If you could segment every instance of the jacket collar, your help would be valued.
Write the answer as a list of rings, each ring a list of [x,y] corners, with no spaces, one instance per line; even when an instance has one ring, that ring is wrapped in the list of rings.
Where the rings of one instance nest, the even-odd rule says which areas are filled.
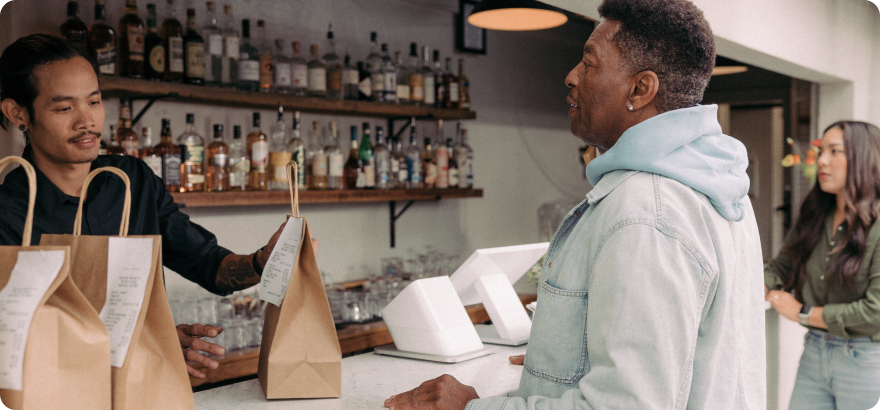
[[[593,205],[601,200],[609,194],[624,181],[631,176],[639,172],[640,171],[622,170],[615,170],[605,174],[602,178],[586,196],[588,204],[592,206]]]

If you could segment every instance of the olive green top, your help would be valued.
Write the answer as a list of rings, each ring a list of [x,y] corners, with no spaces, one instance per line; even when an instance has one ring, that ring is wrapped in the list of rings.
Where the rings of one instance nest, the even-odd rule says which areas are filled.
[[[822,316],[831,334],[845,338],[871,337],[875,341],[880,341],[880,246],[880,223],[874,223],[868,233],[866,253],[857,273],[854,278],[854,289],[849,289],[839,284],[838,280],[830,270],[834,261],[838,254],[829,254],[834,247],[846,239],[846,222],[842,223],[837,229],[833,229],[833,214],[826,219],[824,233],[807,261],[806,269],[807,275],[805,284],[800,295],[795,295],[797,300],[812,306],[824,307]],[[792,272],[792,257],[781,252],[780,255],[765,266],[764,280],[769,289],[780,289]],[[795,233],[793,229],[787,239],[784,249],[795,240]]]

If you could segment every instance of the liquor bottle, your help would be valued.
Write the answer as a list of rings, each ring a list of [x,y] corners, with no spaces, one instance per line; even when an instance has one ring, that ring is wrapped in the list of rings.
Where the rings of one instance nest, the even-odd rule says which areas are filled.
[[[410,93],[409,99],[411,104],[417,105],[421,105],[425,102],[424,85],[424,77],[419,63],[417,43],[410,43],[409,68],[409,74],[407,81],[409,85]]]
[[[166,65],[165,54],[165,50],[162,39],[157,28],[156,4],[147,4],[148,13],[147,24],[148,29],[145,38],[145,78],[153,80],[160,80],[163,78]]]
[[[473,162],[474,157],[473,152],[467,141],[467,129],[461,129],[459,145],[455,146],[454,155],[459,168],[459,188],[473,188],[474,183]]]
[[[94,12],[95,21],[90,28],[87,37],[88,48],[99,73],[109,75],[115,75],[117,63],[116,40],[116,30],[107,24],[104,0],[96,0]]]
[[[269,150],[269,163],[268,168],[269,186],[269,190],[284,190],[288,189],[288,180],[286,168],[292,158],[292,154],[288,147],[288,143],[286,131],[286,125],[284,122],[283,107],[279,104],[278,111],[277,120],[271,131]]]
[[[433,70],[430,65],[429,47],[425,46],[423,49],[423,63],[421,69],[421,73],[423,77],[424,87],[423,86],[424,105],[430,107],[436,105],[436,84]]]
[[[102,132],[101,138],[100,140],[99,151],[98,155],[107,155],[107,151],[108,143],[105,141],[109,138],[108,137],[112,139],[112,133],[110,133]]]
[[[365,122],[363,125],[363,130],[362,139],[359,148],[359,158],[363,168],[364,183],[363,188],[367,189],[371,189],[375,188],[375,158],[374,156],[370,133],[370,124]]]
[[[371,32],[371,41],[370,52],[365,61],[366,67],[370,74],[371,80],[371,91],[369,99],[371,101],[384,101],[384,86],[385,82],[383,77],[384,73],[382,56],[377,53],[378,47],[376,32]]]
[[[358,100],[367,101],[371,100],[372,96],[372,76],[365,63],[359,60],[356,64],[358,72],[359,79],[358,88]]]
[[[125,151],[126,155],[136,156],[138,155],[139,145],[138,136],[131,128],[132,124],[131,109],[131,100],[123,98],[120,99],[119,122],[118,121],[119,127],[116,133],[116,139],[119,144]]]
[[[118,155],[122,156],[127,155],[125,149],[119,145],[119,143],[116,137],[116,133],[114,125],[110,125],[110,133],[111,137],[110,139],[110,143],[107,148],[107,152],[106,155]]]
[[[136,78],[141,78],[144,73],[144,39],[145,29],[142,21],[137,14],[137,0],[126,0],[125,7],[125,14],[120,21],[119,28],[118,50],[119,60],[119,75]]]
[[[458,109],[470,109],[471,104],[470,100],[469,89],[469,79],[465,75],[463,69],[463,59],[459,59],[458,63],[459,65],[458,88],[459,100]]]
[[[268,39],[266,32],[266,25],[264,20],[257,20],[256,42],[258,51],[258,57],[260,66],[259,70],[259,90],[263,92],[270,92],[274,84],[273,61],[273,51]]]
[[[395,54],[396,76],[396,92],[397,102],[401,104],[410,104],[409,67],[404,62],[401,51],[396,51]]]
[[[325,148],[328,158],[328,172],[327,189],[344,189],[343,177],[344,171],[344,156],[338,142],[338,134],[337,123],[331,120],[328,125],[329,130],[329,134],[327,138],[327,147]]]
[[[256,91],[259,89],[260,75],[260,63],[258,50],[250,45],[250,21],[247,19],[242,19],[242,39],[239,50],[239,58],[237,62],[238,71],[237,88],[248,91]]]
[[[186,131],[178,137],[176,142],[180,145],[182,162],[180,168],[180,192],[200,192],[204,190],[205,178],[203,166],[205,154],[205,149],[204,138],[195,132],[195,128],[194,114],[188,113],[186,116]]]
[[[288,57],[284,49],[284,41],[281,39],[276,39],[274,43],[275,47],[275,53],[272,60],[273,64],[274,80],[274,86],[273,91],[277,93],[287,94],[293,92],[293,87],[291,65],[291,58]]]
[[[209,192],[221,192],[230,190],[230,166],[229,162],[230,154],[230,148],[224,141],[223,125],[219,124],[213,125],[213,141],[208,145],[207,150],[205,185],[205,190]]]
[[[415,121],[411,121],[411,126],[410,145],[406,151],[406,162],[408,175],[406,187],[410,189],[423,188],[421,160],[418,144],[415,125]]]
[[[394,63],[388,53],[388,48],[386,42],[381,45],[382,55],[383,85],[382,90],[383,94],[381,102],[390,103],[397,103],[396,89],[397,83],[397,69]]]
[[[224,5],[224,18],[225,20],[223,32],[223,54],[221,62],[221,71],[220,82],[222,86],[233,87],[237,84],[238,76],[238,61],[240,53],[240,45],[241,43],[238,31],[236,29],[235,19],[233,13],[233,7],[230,5]]]
[[[291,59],[291,64],[292,86],[294,95],[298,95],[301,96],[306,94],[308,87],[308,63],[306,59],[301,56],[301,47],[299,41],[292,42],[293,56]]]
[[[185,64],[185,82],[190,84],[203,85],[205,81],[205,72],[206,68],[205,57],[205,47],[204,38],[198,33],[196,24],[195,9],[189,8],[187,11],[187,30],[184,36]]]
[[[402,148],[402,142],[399,138],[395,138],[393,142],[393,148],[390,155],[391,157],[392,181],[392,188],[406,188],[408,179],[408,168],[405,154]]]
[[[220,85],[222,76],[222,62],[224,54],[224,48],[223,33],[218,21],[216,10],[216,4],[212,1],[206,2],[207,12],[207,23],[202,29],[202,35],[205,43],[204,56],[205,67],[204,68],[204,83],[210,85]]]
[[[63,37],[84,51],[88,50],[87,39],[88,29],[86,25],[79,17],[79,4],[77,0],[70,0],[67,4],[67,19],[60,27],[60,32]]]
[[[437,166],[434,157],[430,138],[424,138],[424,144],[425,146],[420,155],[421,157],[423,188],[433,188],[436,186],[437,174]]]
[[[174,0],[167,0],[169,12],[168,16],[163,22],[161,28],[161,34],[165,51],[165,60],[166,64],[163,79],[164,81],[175,82],[182,82],[184,77],[185,67],[185,63],[183,33],[183,28],[177,17],[177,7],[174,3]]]
[[[162,129],[160,135],[160,143],[155,146],[154,150],[162,159],[162,177],[165,187],[168,192],[179,192],[181,181],[181,152],[180,147],[176,146],[172,141],[172,134],[170,124],[170,119],[164,117],[161,121],[162,125]]]
[[[250,170],[248,176],[248,190],[253,191],[263,191],[267,190],[268,185],[267,172],[269,147],[268,146],[268,136],[260,129],[260,114],[257,112],[253,112],[253,131],[247,136],[246,140],[247,154],[251,161]]]
[[[458,188],[459,184],[459,168],[456,160],[454,156],[450,155],[448,161],[448,188]],[[450,154],[454,153],[453,141],[452,138],[446,138],[446,152]]]
[[[330,99],[339,100],[343,99],[344,95],[343,90],[342,67],[340,59],[336,53],[334,35],[332,29],[332,24],[329,26],[327,36],[328,48],[329,52],[323,56],[323,61],[326,71],[326,97]]]
[[[321,190],[327,189],[328,185],[328,156],[325,151],[324,140],[320,121],[314,121],[310,140],[311,144],[307,159],[307,166],[310,171],[310,181],[309,188]],[[311,157],[310,161],[308,157]]]
[[[434,152],[434,162],[436,165],[436,171],[437,173],[435,187],[444,189],[450,187],[448,170],[450,153],[444,142],[446,139],[443,132],[443,120],[437,120],[437,147]]]
[[[352,125],[350,129],[351,141],[351,147],[349,156],[343,168],[344,178],[343,177],[345,189],[349,189],[362,188],[364,183],[363,176],[362,165],[359,159],[358,140],[358,129],[356,125]]]
[[[158,178],[162,179],[162,157],[153,146],[152,131],[152,127],[142,127],[143,144],[143,148],[140,149],[138,155],[140,159],[142,159]]]
[[[241,125],[235,125],[233,129],[233,142],[230,147],[230,167],[229,180],[230,190],[237,191],[243,191],[247,190],[247,182],[250,169],[250,160],[247,155],[245,144],[241,137]]]
[[[292,153],[292,160],[297,163],[298,171],[296,184],[300,190],[307,189],[306,178],[306,149],[305,144],[302,138],[301,127],[301,116],[299,111],[296,111],[294,115],[293,128],[292,126],[293,134],[288,146],[288,150]]]
[[[344,65],[342,69],[343,94],[343,98],[347,100],[355,100],[359,99],[358,85],[360,81],[360,77],[358,69],[354,66],[351,65],[351,60],[348,52],[346,51],[344,58]]]
[[[319,59],[318,45],[313,43],[310,47],[311,58],[307,64],[308,70],[308,76],[307,95],[315,97],[325,97],[327,93],[327,82],[326,69]]]
[[[383,129],[381,126],[376,126],[376,145],[373,150],[375,166],[375,187],[379,189],[387,189],[391,188],[391,163],[390,152],[385,144],[385,137]]]
[[[444,96],[444,108],[457,109],[459,104],[459,88],[458,90],[459,83],[457,78],[452,71],[451,66],[451,58],[447,57],[445,60],[445,73],[443,79],[446,94]]]
[[[445,101],[447,97],[447,89],[445,88],[444,77],[444,73],[440,65],[440,60],[439,50],[433,50],[434,71],[433,69],[435,88],[435,102],[434,106],[438,108],[445,108]]]

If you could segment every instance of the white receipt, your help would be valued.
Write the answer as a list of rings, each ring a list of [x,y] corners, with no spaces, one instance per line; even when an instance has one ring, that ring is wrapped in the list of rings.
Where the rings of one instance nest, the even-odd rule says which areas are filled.
[[[153,244],[153,238],[136,238],[110,237],[108,245],[108,269],[106,301],[100,313],[100,317],[107,329],[110,338],[111,358],[111,366],[116,367],[122,367],[140,314],[152,264]]]
[[[262,273],[259,293],[261,299],[279,306],[283,300],[290,278],[291,273],[299,251],[303,237],[303,219],[290,217],[274,248]]]
[[[0,389],[21,390],[23,380],[23,360],[30,326],[39,303],[57,276],[64,263],[66,251],[57,250],[53,251],[20,251],[8,282],[0,292]]]

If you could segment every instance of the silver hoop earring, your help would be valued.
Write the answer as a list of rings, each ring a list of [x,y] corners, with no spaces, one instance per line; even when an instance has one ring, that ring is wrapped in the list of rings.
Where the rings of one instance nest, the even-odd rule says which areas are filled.
[[[634,107],[634,106],[630,104],[629,106],[628,104],[628,107],[629,111],[633,111]]]

